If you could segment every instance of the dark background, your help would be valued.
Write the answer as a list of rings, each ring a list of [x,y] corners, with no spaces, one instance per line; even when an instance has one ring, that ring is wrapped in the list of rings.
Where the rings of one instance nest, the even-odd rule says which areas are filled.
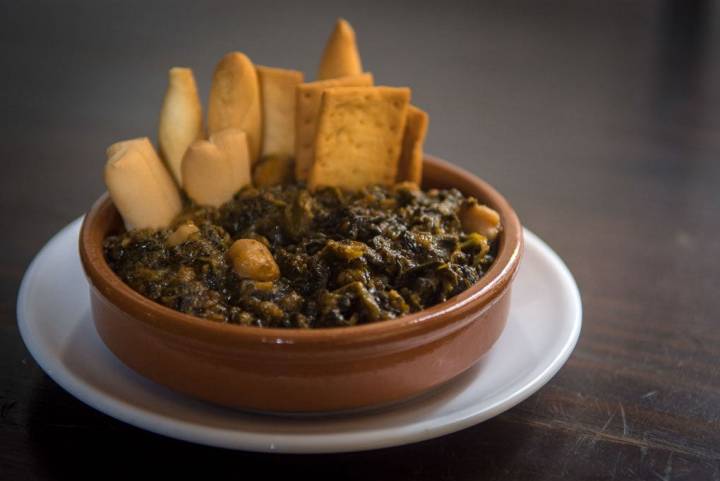
[[[569,479],[720,479],[720,126],[720,7],[710,2],[689,1],[385,2],[135,2],[0,2],[0,304],[0,479],[75,479],[98,461],[105,475],[133,478],[153,466],[168,476],[179,473],[244,478],[258,470],[264,478],[310,476],[320,479]],[[544,389],[503,415],[458,433],[414,445],[363,453],[323,456],[260,455],[199,447],[140,431],[102,415],[68,395],[39,370],[19,339],[15,314],[16,291],[27,263],[52,234],[85,211],[104,189],[101,178],[105,147],[117,139],[154,134],[169,66],[192,66],[205,93],[214,64],[228,50],[242,50],[258,63],[302,69],[313,78],[325,40],[337,15],[347,18],[355,26],[365,67],[383,84],[413,86],[414,101],[432,116],[427,151],[462,165],[490,181],[510,199],[527,227],[539,234],[565,259],[580,285],[585,309],[583,333],[570,361]]]

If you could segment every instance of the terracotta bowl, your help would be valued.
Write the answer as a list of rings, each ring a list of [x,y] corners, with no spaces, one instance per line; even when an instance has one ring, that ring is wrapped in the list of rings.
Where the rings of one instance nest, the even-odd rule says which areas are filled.
[[[128,366],[149,379],[177,391],[218,404],[243,409],[282,412],[320,412],[355,409],[392,403],[418,395],[453,378],[473,365],[492,347],[504,328],[509,310],[511,285],[519,264],[522,248],[522,229],[516,214],[504,198],[489,185],[466,171],[435,158],[425,158],[424,188],[457,188],[499,211],[504,227],[500,240],[498,257],[484,277],[474,286],[448,301],[417,313],[391,320],[359,326],[308,330],[259,328],[217,323],[181,313],[156,303],[135,292],[113,273],[104,259],[102,244],[105,236],[122,231],[121,218],[107,194],[100,198],[85,217],[79,240],[81,260],[90,284],[92,312],[97,331],[108,348]]]

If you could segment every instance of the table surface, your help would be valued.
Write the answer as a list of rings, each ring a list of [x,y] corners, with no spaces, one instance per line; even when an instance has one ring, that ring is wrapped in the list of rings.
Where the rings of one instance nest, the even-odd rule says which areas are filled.
[[[266,2],[256,7],[240,2],[1,2],[0,55],[0,163],[0,191],[2,246],[0,250],[0,479],[73,479],[92,468],[83,459],[96,459],[120,477],[136,474],[140,463],[161,467],[165,473],[244,473],[261,469],[266,476],[308,474],[316,478],[445,480],[492,479],[720,479],[720,129],[720,13],[711,2],[521,2],[365,2],[362,7],[346,2]],[[452,435],[404,447],[341,455],[291,456],[242,453],[197,446],[141,431],[109,418],[68,395],[38,368],[19,338],[14,307],[20,278],[33,256],[54,232],[83,212],[104,189],[101,178],[105,147],[115,140],[154,133],[169,66],[191,65],[205,93],[215,61],[228,50],[243,50],[259,63],[300,68],[312,76],[335,16],[346,17],[355,25],[365,65],[382,84],[413,86],[414,102],[432,114],[427,149],[488,179],[510,199],[525,224],[548,242],[564,258],[580,285],[585,311],[583,333],[569,362],[549,384],[520,405],[491,420]]]

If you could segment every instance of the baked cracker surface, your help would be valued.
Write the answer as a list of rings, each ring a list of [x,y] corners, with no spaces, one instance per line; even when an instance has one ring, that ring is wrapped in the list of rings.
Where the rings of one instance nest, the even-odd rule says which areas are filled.
[[[322,186],[335,186],[350,190],[357,190],[373,184],[390,185],[395,183],[410,97],[410,88],[384,87],[338,87],[325,89],[323,96],[315,144],[315,159],[309,180],[311,190]]]

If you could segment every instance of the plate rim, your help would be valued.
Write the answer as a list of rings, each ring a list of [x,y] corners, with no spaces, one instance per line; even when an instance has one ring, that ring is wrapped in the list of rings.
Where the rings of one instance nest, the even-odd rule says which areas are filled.
[[[36,254],[23,275],[17,297],[16,314],[21,337],[27,349],[44,372],[62,388],[88,406],[120,421],[153,433],[202,445],[257,452],[302,453],[332,453],[364,451],[416,443],[461,430],[496,416],[520,403],[536,392],[550,380],[566,362],[576,346],[582,327],[582,302],[578,286],[567,266],[553,249],[527,227],[523,228],[527,248],[531,245],[537,249],[557,273],[569,300],[573,314],[571,329],[562,346],[545,368],[519,389],[477,412],[473,412],[472,406],[441,416],[394,428],[306,435],[296,433],[271,435],[229,430],[201,425],[138,407],[132,403],[95,390],[93,385],[77,377],[60,362],[57,370],[57,357],[44,354],[34,340],[33,330],[25,315],[29,299],[29,287],[42,258],[53,244],[68,231],[79,227],[84,217],[80,216],[55,233]],[[268,437],[276,438],[277,442],[269,441]]]

